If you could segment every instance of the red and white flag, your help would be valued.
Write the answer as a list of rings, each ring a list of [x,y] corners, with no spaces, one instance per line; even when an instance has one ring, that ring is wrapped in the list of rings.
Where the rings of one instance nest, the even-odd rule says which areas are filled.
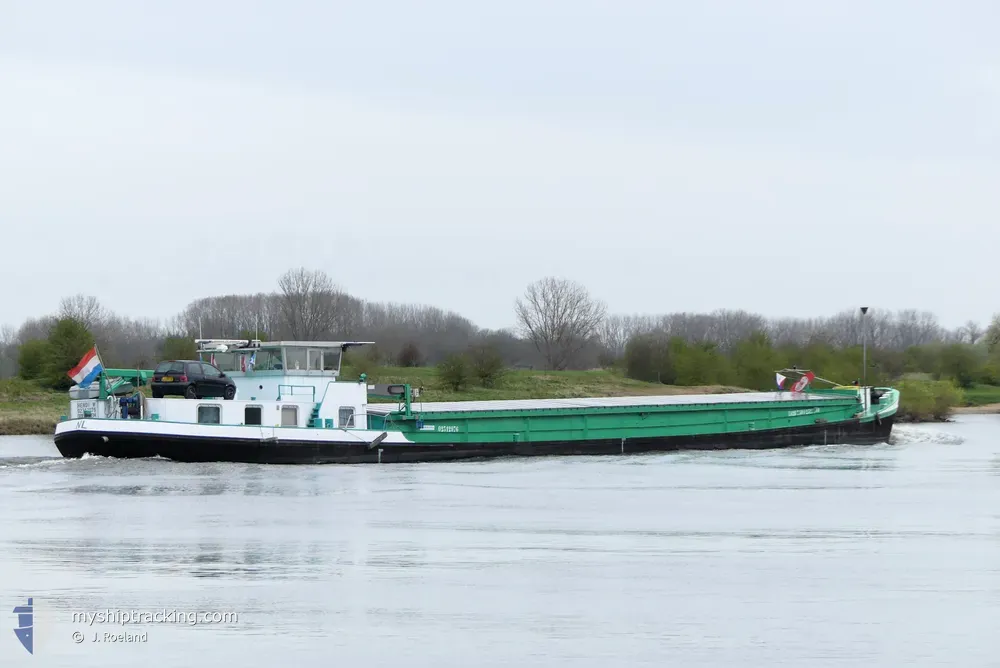
[[[803,392],[806,388],[814,379],[815,375],[810,371],[803,375],[795,384],[791,389],[792,392]]]

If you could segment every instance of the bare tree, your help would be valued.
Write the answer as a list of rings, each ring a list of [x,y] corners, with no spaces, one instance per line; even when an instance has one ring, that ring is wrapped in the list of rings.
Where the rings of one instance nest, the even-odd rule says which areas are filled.
[[[418,346],[429,364],[436,364],[452,353],[465,350],[472,342],[478,331],[472,322],[456,313],[433,307],[390,303],[365,303],[355,299],[357,303],[358,319],[357,325],[344,332],[360,338],[374,340],[379,348],[396,351],[409,341]]]
[[[83,323],[86,328],[92,331],[101,325],[109,318],[110,314],[100,303],[96,297],[79,294],[70,297],[66,297],[61,300],[58,314],[59,318],[71,317]]]
[[[23,344],[31,340],[40,339],[47,339],[52,328],[55,324],[57,320],[54,316],[44,316],[40,318],[30,318],[23,323],[18,330],[16,337],[18,344]]]
[[[279,278],[279,286],[281,293],[279,301],[283,327],[291,338],[298,340],[316,340],[329,332],[334,320],[338,298],[342,293],[325,273],[319,270],[312,271],[303,268],[288,271]]]
[[[769,330],[769,324],[764,317],[745,311],[718,310],[706,319],[703,326],[707,327],[707,335],[696,342],[702,343],[715,342],[724,351],[730,351],[741,341],[749,337],[756,332]]]
[[[103,364],[113,368],[147,368],[158,363],[157,351],[168,330],[158,322],[145,319],[134,319],[110,314],[103,324],[94,328],[93,333],[101,354]]]
[[[897,318],[897,343],[895,347],[903,349],[916,345],[925,345],[942,339],[944,331],[938,324],[936,317],[930,312],[919,312],[913,309],[908,309],[899,312]]]
[[[976,344],[985,333],[982,327],[974,321],[970,320],[961,329],[962,339],[971,344]]]
[[[984,335],[988,350],[991,354],[1000,347],[1000,313],[993,316],[990,326],[987,329]]]
[[[16,330],[11,325],[5,325],[0,328],[0,379],[10,378],[16,375],[18,371],[17,356],[18,351]]]
[[[597,335],[601,345],[605,352],[612,360],[619,359],[624,354],[625,348],[632,333],[629,326],[629,316],[614,314],[604,319],[598,329]]]
[[[515,310],[518,322],[523,331],[544,357],[548,368],[559,370],[567,368],[576,356],[596,334],[606,315],[606,306],[601,302],[592,298],[583,286],[572,281],[547,277],[528,286],[523,298],[516,301]]]
[[[859,346],[862,320],[856,307],[825,318],[771,320],[749,312],[722,309],[711,313],[681,313],[605,316],[605,308],[576,283],[548,277],[531,285],[515,307],[520,330],[483,330],[458,313],[423,305],[367,302],[342,292],[324,272],[296,269],[281,276],[278,291],[254,294],[231,294],[198,299],[165,323],[121,317],[103,308],[96,298],[79,294],[62,300],[57,313],[27,320],[18,330],[0,329],[0,377],[16,373],[18,344],[46,337],[59,316],[78,317],[91,329],[108,366],[133,368],[154,362],[164,338],[171,336],[241,337],[256,331],[270,339],[354,338],[377,341],[382,351],[397,351],[409,341],[416,345],[431,365],[475,345],[487,345],[501,353],[507,366],[556,369],[587,368],[621,357],[628,341],[640,333],[679,337],[693,344],[712,343],[724,351],[758,331],[767,332],[775,345],[805,346],[818,343],[836,346]],[[864,318],[869,347],[902,351],[910,346],[957,341],[986,343],[995,352],[1000,344],[1000,315],[985,329],[971,322],[952,331],[941,326],[933,314],[916,310],[894,311],[873,307]]]
[[[279,296],[275,294],[258,294],[249,295],[229,295],[199,299],[189,304],[170,329],[184,331],[187,336],[194,338],[200,335],[206,338],[239,338],[245,331],[274,337],[280,328],[279,303]]]
[[[544,365],[544,361],[537,350],[531,342],[523,338],[518,337],[516,332],[509,329],[501,329],[497,330],[480,330],[475,338],[474,345],[489,346],[498,351],[508,367],[521,369],[526,368],[539,368]]]
[[[627,344],[636,335],[657,329],[657,320],[647,315],[628,315],[616,314],[605,317],[597,330],[596,336],[598,348],[598,361],[606,365],[624,357]]]

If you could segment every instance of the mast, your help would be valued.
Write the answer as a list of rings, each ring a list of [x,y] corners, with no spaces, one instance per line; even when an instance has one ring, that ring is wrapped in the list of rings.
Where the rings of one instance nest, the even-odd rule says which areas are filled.
[[[862,385],[867,386],[866,378],[867,370],[867,353],[866,351],[867,335],[866,321],[865,316],[868,310],[867,306],[860,307],[861,313],[862,338],[863,346],[863,372]]]

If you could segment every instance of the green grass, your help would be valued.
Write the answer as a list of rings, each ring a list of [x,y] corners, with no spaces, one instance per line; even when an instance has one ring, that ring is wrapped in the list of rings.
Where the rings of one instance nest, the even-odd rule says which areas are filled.
[[[967,406],[980,406],[1000,403],[1000,386],[984,385],[978,384],[964,390],[964,401],[962,405]]]
[[[37,383],[15,379],[0,381],[0,435],[35,434],[51,434],[61,415],[67,414],[69,397],[66,392],[55,392],[41,388]]]

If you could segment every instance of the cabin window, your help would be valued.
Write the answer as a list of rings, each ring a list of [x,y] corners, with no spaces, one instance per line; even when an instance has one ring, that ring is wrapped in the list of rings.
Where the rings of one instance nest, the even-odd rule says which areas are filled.
[[[322,358],[323,354],[321,350],[308,350],[308,369],[318,371],[322,369]]]
[[[298,426],[298,407],[285,405],[281,407],[281,426],[286,427],[294,427]]]
[[[325,350],[323,353],[323,371],[335,371],[339,370],[339,366],[341,354],[339,350]]]
[[[221,407],[217,405],[199,405],[197,411],[198,423],[205,424],[221,424]]]
[[[305,349],[295,348],[286,348],[285,350],[286,370],[304,370],[308,368],[307,363],[307,352]]]
[[[275,356],[280,364],[280,352],[262,349],[251,352],[255,355],[253,369],[255,371],[266,371],[274,369]],[[248,356],[247,360],[248,370],[250,369],[250,359]]]
[[[348,406],[344,407],[340,407],[338,413],[338,427],[355,427],[355,419],[354,421],[355,412],[353,407]]]
[[[245,406],[245,414],[244,425],[262,425],[262,408],[259,406]]]

